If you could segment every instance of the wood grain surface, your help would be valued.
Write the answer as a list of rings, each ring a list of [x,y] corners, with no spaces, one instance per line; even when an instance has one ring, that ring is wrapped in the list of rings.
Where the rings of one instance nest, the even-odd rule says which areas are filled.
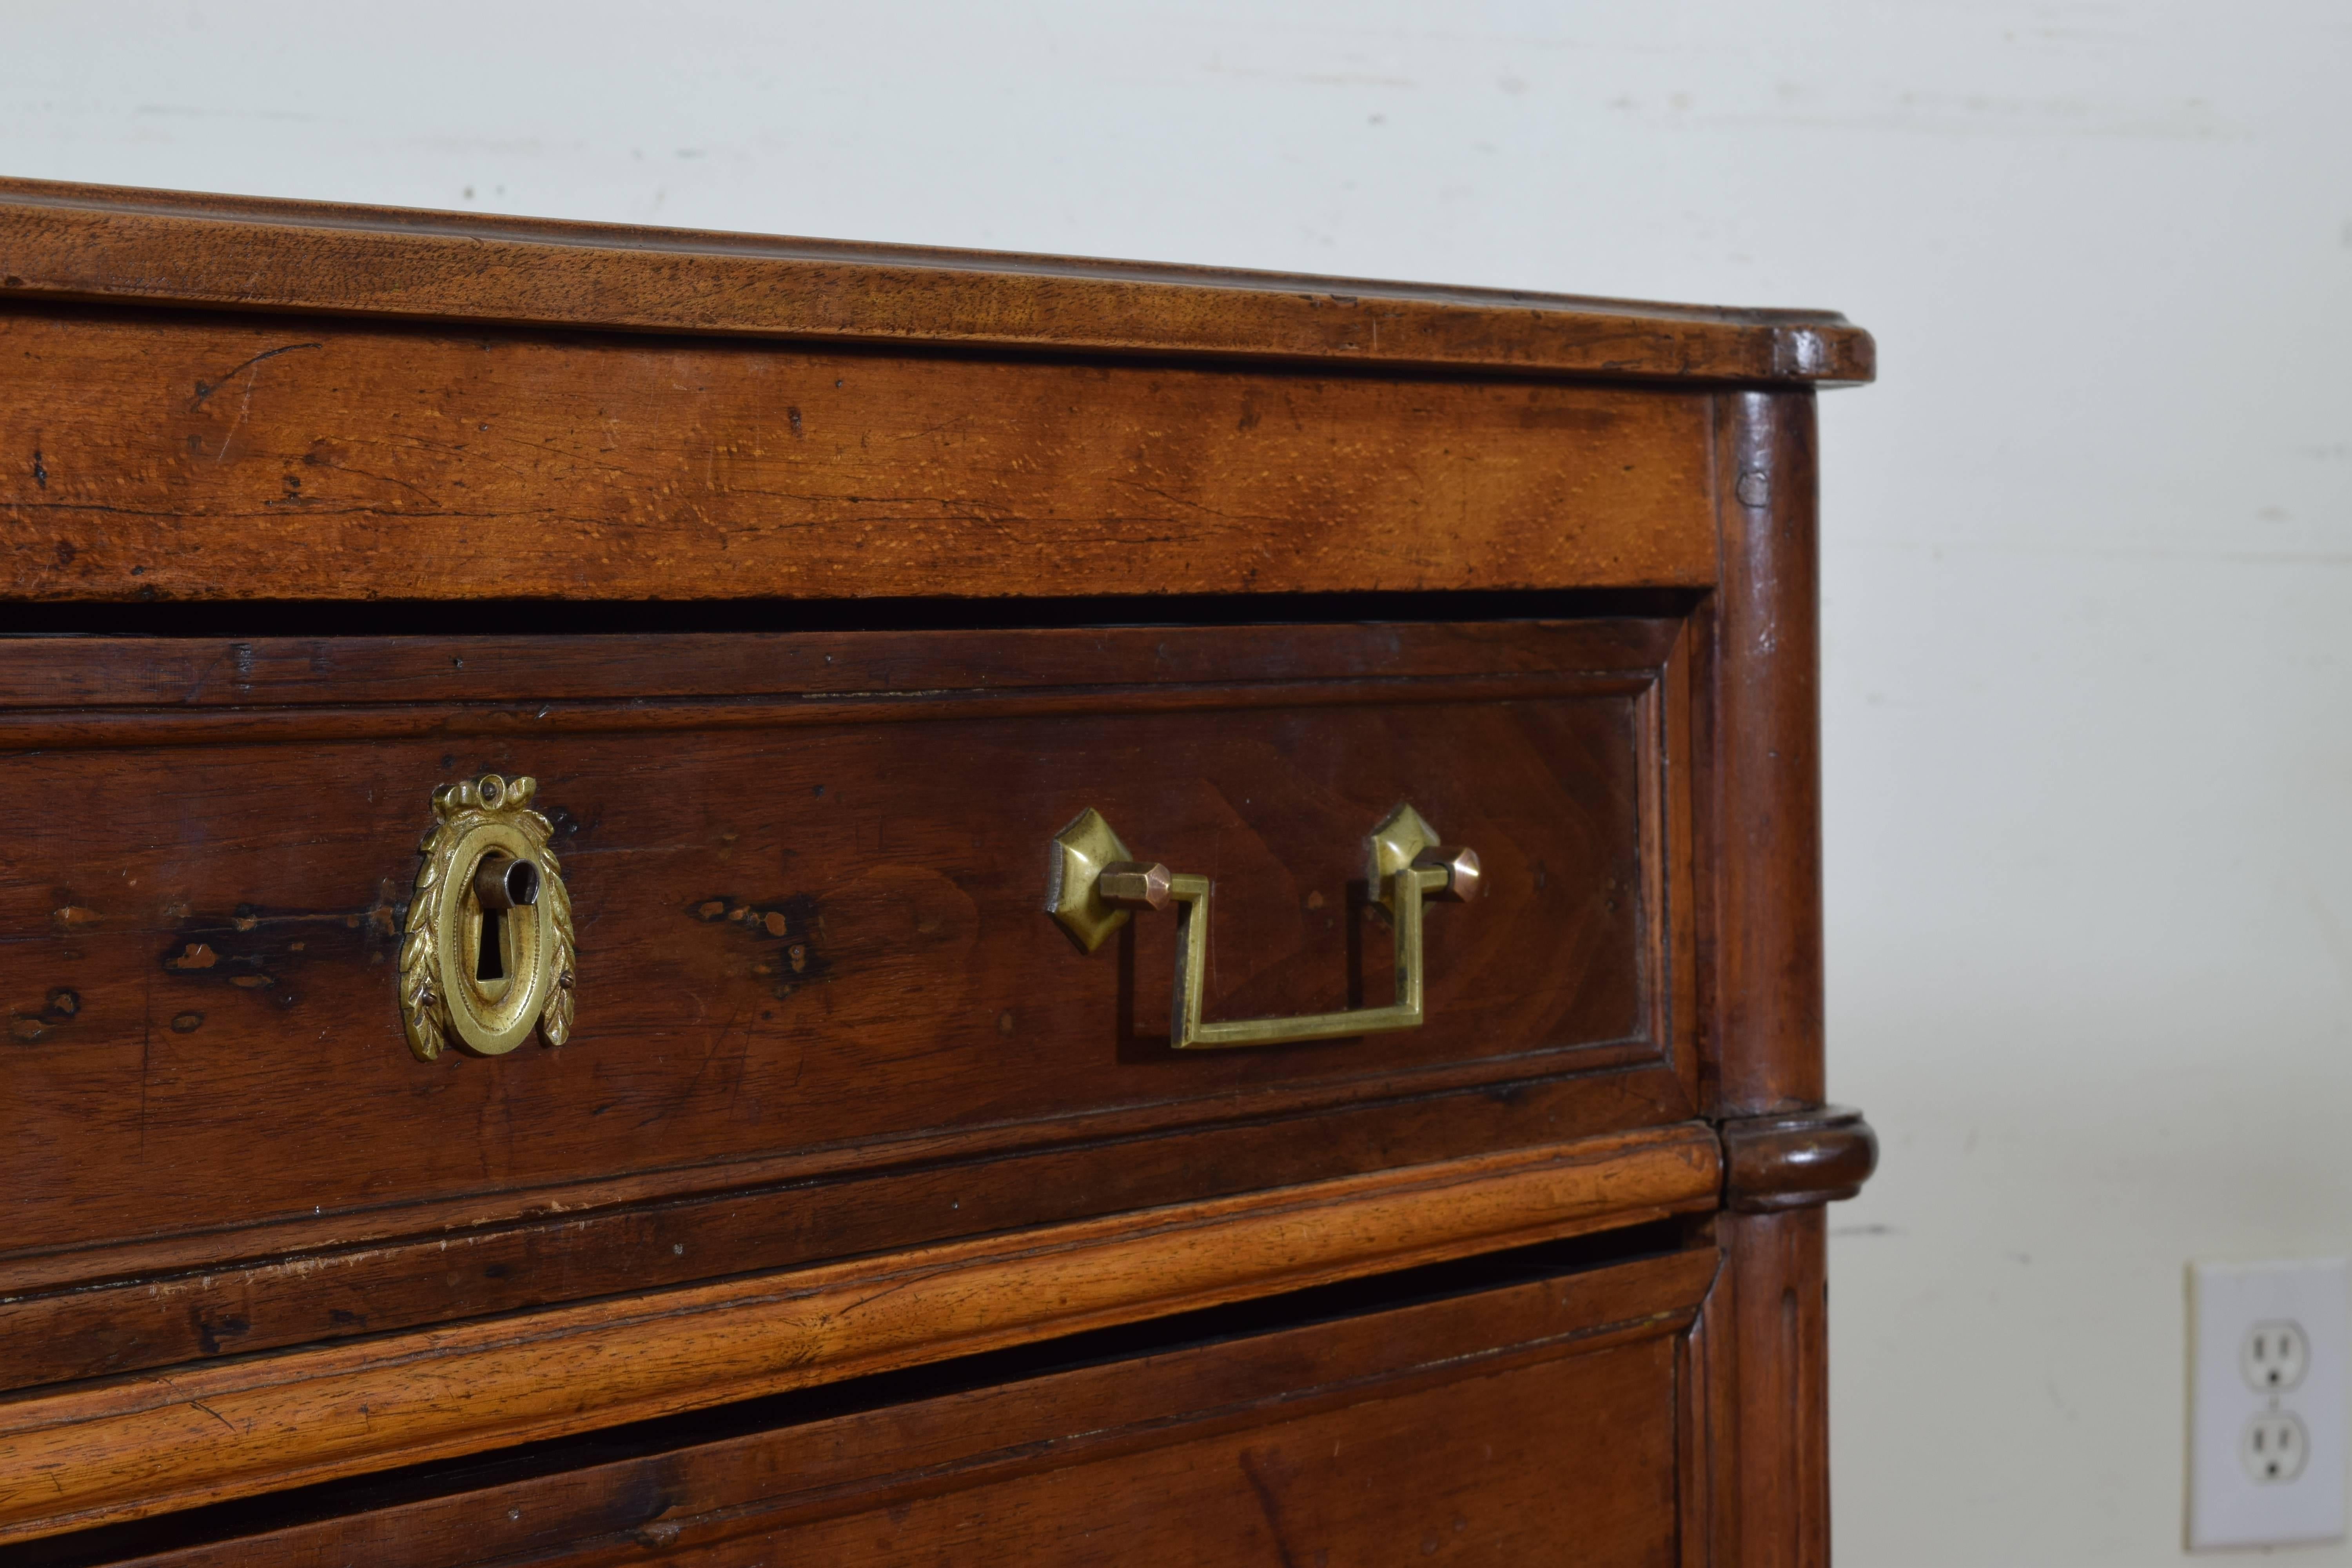
[[[354,1563],[446,1568],[528,1557],[577,1567],[776,1542],[793,1558],[791,1531],[824,1520],[889,1513],[908,1503],[966,1494],[961,1518],[1002,1516],[976,1489],[1229,1435],[1255,1448],[1268,1428],[1568,1356],[1577,1358],[1684,1331],[1717,1267],[1712,1246],[1347,1315],[1321,1318],[1298,1296],[1265,1306],[1302,1313],[1302,1321],[1272,1327],[1224,1312],[1170,1321],[1159,1339],[1105,1361],[1091,1340],[1066,1341],[1068,1362],[1047,1371],[1001,1366],[999,1357],[938,1369],[970,1380],[912,1398],[856,1398],[860,1384],[766,1403],[739,1428],[650,1444],[640,1453],[584,1452],[579,1464],[519,1479],[489,1461],[404,1497],[360,1482],[332,1502],[335,1518],[179,1516],[24,1549],[30,1568],[97,1560],[171,1568],[341,1568]],[[1535,1489],[1508,1501],[1519,1520],[1479,1519],[1475,1542],[1555,1515],[1561,1485],[1623,1486],[1615,1430],[1596,1420],[1515,1422],[1497,1431],[1473,1408],[1465,1426],[1483,1438],[1464,1471],[1434,1463],[1391,1483],[1398,1505],[1433,1511],[1498,1469]],[[1297,1517],[1284,1500],[1301,1490],[1325,1503],[1348,1498],[1355,1475],[1347,1430],[1321,1464],[1251,1475],[1228,1455],[1234,1500],[1204,1511],[1266,1523]],[[1425,1536],[1391,1522],[1391,1539],[1369,1544],[1362,1560],[1416,1559]],[[1147,1517],[1153,1541],[1181,1540],[1193,1515],[1160,1509]],[[1281,1538],[1292,1562],[1309,1563],[1330,1543],[1293,1532]],[[1091,1513],[1102,1504],[1099,1473],[1071,1489]],[[1560,1412],[1596,1412],[1588,1385],[1559,1400]],[[1467,1546],[1450,1527],[1459,1512],[1439,1514],[1441,1552]],[[1607,1509],[1576,1511],[1575,1539],[1591,1551],[1591,1526]],[[968,1562],[988,1551],[969,1528],[954,1539]],[[1274,1560],[1261,1542],[1244,1542],[1229,1561]],[[1654,1476],[1623,1488],[1632,1498],[1654,1499]],[[1649,1406],[1622,1412],[1643,1427],[1656,1418]],[[1129,1542],[1129,1560],[1150,1561],[1150,1542]]]
[[[1686,1452],[1686,1536],[1696,1562],[1753,1568],[1826,1568],[1830,1554],[1825,1211],[1819,1205],[1763,1215],[1725,1215],[1717,1221],[1725,1263],[1687,1343],[1687,1392],[1695,1405],[1685,1416],[1696,1441]]]
[[[1696,586],[1715,576],[1708,397],[1696,392],[1528,382],[1403,381],[1230,368],[901,356],[737,341],[393,327],[374,322],[131,311],[24,311],[0,298],[0,598],[72,601],[836,598]]]
[[[10,180],[0,183],[0,297],[36,301],[89,300],[492,322],[1008,349],[1312,360],[1381,368],[1435,367],[1668,379],[1835,383],[1870,380],[1875,358],[1870,337],[1832,312],[1697,308],[1496,290],[366,207]]]
[[[1607,1568],[1664,1568],[1675,1542],[1672,1348],[1656,1341],[1437,1384],[1336,1411],[1306,1413],[1255,1427],[881,1508],[695,1545],[667,1555],[671,1563],[744,1568],[788,1560],[886,1564],[1222,1565],[1252,1563],[1561,1562]]]
[[[551,1474],[458,1474],[403,1499],[373,1483],[353,1483],[328,1518],[278,1521],[259,1503],[245,1520],[186,1514],[22,1548],[29,1568],[101,1560],[163,1568],[341,1568],[349,1563],[446,1568],[537,1555],[573,1566],[693,1552],[846,1514],[865,1514],[1223,1434],[1240,1434],[1562,1356],[1580,1356],[1683,1331],[1715,1275],[1715,1247],[1663,1255],[1343,1317],[1318,1317],[1304,1298],[1283,1298],[1304,1320],[1276,1328],[1219,1313],[1173,1319],[1153,1338],[1109,1360],[1091,1340],[1062,1340],[1069,1357],[1060,1369],[1005,1368],[994,1358],[935,1369],[968,1381],[905,1399],[857,1399],[865,1384],[837,1384],[824,1394],[765,1401],[742,1426],[651,1444],[640,1453],[592,1453]],[[1561,1496],[1561,1476],[1614,1474],[1603,1452],[1612,1435],[1583,1421],[1565,1434],[1544,1434],[1540,1424],[1500,1435],[1497,1453],[1547,1457],[1553,1474],[1511,1506],[1539,1512],[1562,1507],[1561,1531],[1577,1532],[1584,1512]],[[1399,1495],[1425,1502],[1475,1484],[1492,1465],[1483,1449],[1468,1472],[1403,1483]],[[1183,1531],[1189,1516],[1161,1511],[1160,1531]],[[1081,1481],[1072,1494],[1098,1508],[1096,1482]],[[1294,1544],[1294,1561],[1311,1561],[1320,1544]],[[1254,1488],[1238,1510],[1244,1518],[1260,1514]]]
[[[1722,405],[1724,584],[1702,614],[1696,641],[1706,664],[1701,805],[1703,982],[1708,994],[1710,1107],[1728,1131],[1754,1119],[1811,1119],[1824,1089],[1820,800],[1818,499],[1812,398],[1759,392],[1727,395]],[[1691,1341],[1688,1540],[1701,1563],[1759,1568],[1819,1568],[1829,1561],[1825,1262],[1822,1208],[1816,1204],[1764,1214],[1726,1214],[1718,1223],[1726,1267]],[[1845,1188],[1866,1175],[1875,1146],[1844,1137],[1817,1144]],[[1751,1163],[1731,1196],[1778,1184]],[[1758,1152],[1796,1152],[1768,1139]]]
[[[1618,627],[1585,639],[1557,626],[1465,637],[1503,660],[1551,664],[1468,700],[1448,677],[1392,677],[1418,640],[1435,662],[1453,639],[1391,628],[1286,628],[1287,657],[1319,683],[1153,683],[1171,636],[1150,628],[1091,635],[1097,694],[1073,710],[988,718],[1032,695],[981,692],[924,721],[859,722],[786,692],[791,726],[630,731],[628,712],[592,734],[101,750],[57,747],[0,758],[0,789],[75,806],[26,818],[0,879],[0,996],[11,1015],[0,1069],[15,1115],[0,1289],[129,1288],[135,1268],[330,1283],[338,1270],[272,1262],[272,1251],[470,1229],[582,1209],[1254,1119],[1580,1072],[1668,1073],[1546,1110],[1643,1125],[1690,1114],[1689,973],[1665,731],[1655,659],[1672,638]],[[403,1045],[388,963],[433,786],[490,768],[534,774],[551,813],[580,932],[580,1016],[564,1048],[419,1064]],[[1150,921],[1089,960],[1041,911],[1049,837],[1085,805],[1101,807],[1138,849],[1222,879],[1211,1005],[1227,1016],[1364,1004],[1385,986],[1385,934],[1359,905],[1364,834],[1401,799],[1482,852],[1483,900],[1429,919],[1431,1022],[1417,1031],[1327,1044],[1181,1058],[1164,1046],[1173,932]],[[933,1176],[898,1189],[914,1208],[877,1226],[902,1240],[936,1237],[961,1181],[992,1224],[1068,1216],[1122,1191],[1172,1200],[1297,1167],[1275,1139],[1227,1140],[1192,1193],[1168,1189],[1179,1167],[1138,1158],[1134,1176],[1036,1189],[1058,1208],[1010,1216],[992,1178]],[[285,1341],[209,1283],[150,1292],[152,1331],[114,1326],[93,1300],[82,1337],[41,1335],[40,1368],[140,1365],[193,1339],[204,1354]],[[663,1282],[682,1268],[775,1267],[856,1239],[781,1194],[746,1230],[785,1250],[748,1258],[681,1233],[650,1279],[568,1264],[492,1277],[491,1303]],[[143,734],[256,710],[202,707],[116,717]],[[1475,1118],[1443,1132],[1389,1120],[1386,1136],[1454,1153]],[[18,645],[21,665],[86,659],[71,638]],[[644,1223],[611,1235],[610,1268],[646,1256]],[[343,1332],[385,1326],[374,1309],[338,1300]],[[896,633],[830,640],[887,660]],[[591,650],[574,638],[561,650],[586,683]],[[1015,663],[1023,634],[999,634],[999,660]],[[609,639],[605,661],[626,666],[634,645]],[[1377,1159],[1370,1137],[1334,1157]],[[316,1325],[323,1294],[289,1321]]]
[[[1185,1310],[1711,1207],[1722,1175],[1717,1141],[1705,1126],[1686,1126],[1454,1162],[977,1240],[819,1268],[567,1308],[0,1401],[0,1542],[396,1465],[516,1444]]]
[[[1573,1327],[1506,1291],[910,1405],[547,1478],[484,1514],[503,1480],[344,1525],[281,1521],[265,1563],[538,1552],[545,1561],[1044,1561],[1483,1556],[1811,1568],[1828,1560],[1823,1200],[1868,1175],[1867,1128],[1823,1113],[1814,385],[1869,377],[1871,342],[1841,319],[1,183],[0,601],[51,633],[1,647],[0,1090],[12,1113],[1,1212],[0,1541],[34,1537],[536,1443],[1560,1237],[1729,1206],[1646,1318],[1589,1298]],[[489,769],[540,776],[581,918],[582,1027],[563,1049],[419,1065],[400,1046],[386,968],[431,785]],[[1431,916],[1432,1024],[1415,1035],[1180,1060],[1163,1046],[1168,933],[1147,919],[1089,963],[1040,913],[1045,837],[1092,804],[1143,854],[1220,879],[1212,1016],[1377,1003],[1386,934],[1360,906],[1362,832],[1404,799],[1486,857],[1492,899]],[[1017,628],[1024,605],[1165,603],[1169,618],[1350,620],[1347,595],[1541,595],[1583,624]],[[655,599],[709,611],[636,638],[581,636]]]
[[[19,1258],[0,1268],[0,1387],[14,1388],[117,1374],[702,1280],[745,1270],[789,1268],[1058,1220],[1083,1218],[1657,1124],[1688,1099],[1666,1068],[1654,1067],[1323,1107],[1218,1126],[1127,1118],[1079,1144],[1037,1148],[1037,1129],[1012,1152],[988,1152],[989,1141],[965,1139],[958,1158],[901,1142],[749,1163],[640,1174],[533,1195],[520,1215],[510,1194],[446,1205],[404,1205]]]
[[[1571,620],[1523,617],[1462,622],[1347,616],[1376,623],[1340,638],[1315,624],[1150,625],[1147,640],[1131,626],[909,630],[885,637],[855,631],[508,635],[445,624],[429,635],[334,636],[80,635],[13,643],[0,665],[0,710],[114,708],[173,710],[680,699],[771,696],[798,704],[882,699],[901,706],[944,693],[1041,692],[1115,687],[1132,701],[1142,688],[1273,687],[1343,676],[1354,681],[1482,679],[1497,684],[1525,676],[1646,672],[1664,664],[1683,631],[1677,619],[1584,616]]]
[[[1712,654],[1710,732],[1702,744],[1706,819],[1716,838],[1704,849],[1710,869],[1717,1039],[1714,1053],[1718,1115],[1742,1117],[1817,1107],[1824,1093],[1820,774],[1818,491],[1812,397],[1745,392],[1724,398],[1721,445],[1724,581],[1706,606]]]
[[[1725,1121],[1719,1125],[1727,1161],[1726,1205],[1738,1212],[1762,1213],[1817,1205],[1856,1196],[1875,1168],[1878,1146],[1874,1130],[1852,1108],[1832,1106],[1811,1110]]]

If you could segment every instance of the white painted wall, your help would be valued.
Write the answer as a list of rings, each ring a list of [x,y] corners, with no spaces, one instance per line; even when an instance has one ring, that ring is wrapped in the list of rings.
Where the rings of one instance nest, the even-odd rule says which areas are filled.
[[[816,5],[78,3],[8,0],[0,35],[0,170],[73,179],[954,245],[1063,251],[1700,300],[1842,308],[1880,336],[1884,383],[1824,402],[1832,1083],[1885,1134],[1884,1173],[1833,1221],[1836,1532],[1847,1565],[2163,1563],[2179,1552],[2184,1259],[2352,1250],[2352,10],[2337,0],[1649,4]]]

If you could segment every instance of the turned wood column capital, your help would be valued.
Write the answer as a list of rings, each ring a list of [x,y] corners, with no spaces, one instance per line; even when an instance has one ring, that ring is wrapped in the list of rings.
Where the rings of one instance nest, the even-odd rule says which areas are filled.
[[[1860,1112],[1851,1107],[1827,1106],[1812,1110],[1724,1121],[1719,1127],[1724,1153],[1726,1206],[1737,1212],[1765,1213],[1819,1205],[1855,1196],[1877,1164],[1877,1138]]]

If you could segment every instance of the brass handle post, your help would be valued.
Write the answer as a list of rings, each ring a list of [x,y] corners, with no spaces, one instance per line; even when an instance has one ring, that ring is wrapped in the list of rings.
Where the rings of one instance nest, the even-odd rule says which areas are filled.
[[[1468,847],[1446,846],[1410,805],[1403,805],[1370,835],[1369,879],[1376,900],[1390,910],[1392,923],[1395,1001],[1385,1006],[1299,1016],[1227,1020],[1202,1019],[1212,880],[1133,859],[1099,814],[1089,808],[1057,837],[1054,884],[1048,908],[1085,951],[1091,952],[1133,912],[1175,906],[1177,913],[1171,1043],[1178,1049],[1223,1048],[1348,1037],[1419,1027],[1425,1019],[1423,911],[1429,900],[1465,903],[1476,896],[1480,875],[1478,857]]]

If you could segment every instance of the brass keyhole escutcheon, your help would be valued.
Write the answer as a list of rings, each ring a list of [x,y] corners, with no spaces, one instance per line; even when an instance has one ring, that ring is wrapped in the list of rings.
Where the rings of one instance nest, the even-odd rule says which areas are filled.
[[[434,790],[436,825],[420,844],[422,859],[404,930],[398,979],[404,1026],[411,1049],[420,1060],[435,1059],[448,1043],[483,1056],[503,1055],[518,1047],[535,1026],[550,1046],[563,1044],[573,1016],[575,954],[569,898],[550,845],[553,826],[530,805],[536,780],[491,774]]]

